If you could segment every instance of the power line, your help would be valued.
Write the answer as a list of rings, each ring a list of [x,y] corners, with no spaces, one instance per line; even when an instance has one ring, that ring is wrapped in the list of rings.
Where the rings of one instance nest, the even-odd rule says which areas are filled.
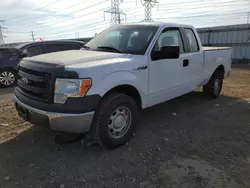
[[[35,28],[40,28],[45,26],[39,26],[34,28],[33,26],[32,29],[35,29]],[[201,8],[206,6],[202,6],[202,7],[196,7],[196,8]],[[60,23],[64,21],[61,21],[61,22],[55,22],[55,23]],[[61,18],[56,18],[56,19],[54,18],[55,21],[56,19],[61,19]],[[175,10],[174,12],[178,12],[176,11],[176,8],[174,9]],[[29,22],[26,21],[25,23],[29,23]],[[168,9],[168,11],[172,9]],[[77,12],[73,12],[73,13],[77,13]],[[31,21],[30,23],[32,23]],[[197,1],[194,1],[197,2]],[[77,11],[80,12],[80,11]],[[101,2],[101,3],[103,3]],[[87,8],[85,10],[87,9]],[[82,11],[82,10],[81,10]],[[54,23],[53,23],[54,24]],[[48,26],[48,25],[47,26]]]
[[[49,25],[44,26],[32,27],[33,30],[39,31],[35,28],[42,28],[52,25],[56,24],[63,23],[66,21],[64,20],[62,21],[49,23],[51,24]],[[105,10],[105,8],[101,8],[103,9],[99,9],[96,11],[92,11],[94,12],[84,14],[76,17],[73,18],[75,19],[80,18],[84,16],[87,16],[94,13],[98,13],[97,12]],[[98,5],[105,3],[107,0],[103,0],[105,1],[100,2],[86,8],[82,9],[81,10],[76,12],[72,12],[72,13],[76,13],[81,12],[84,10],[86,10]],[[41,31],[48,30],[48,28],[44,29],[38,30]],[[28,30],[26,30],[21,30],[21,32],[24,32]],[[54,28],[50,28],[53,29],[54,31]]]
[[[214,9],[222,7],[225,8],[236,7],[236,6],[245,5],[244,3],[240,3],[240,2],[232,4],[233,3],[229,3],[225,2],[226,3],[220,3],[216,4],[216,7],[213,7]],[[185,11],[187,8],[188,7],[183,8],[169,7],[171,6],[167,7],[161,6],[160,10],[168,11],[171,10],[175,10],[176,12],[181,10],[184,9],[184,13]],[[213,5],[211,4],[206,4],[202,3],[204,4],[193,4],[192,7],[189,8],[193,9],[204,8],[208,8],[208,7]]]
[[[53,2],[42,7],[38,8],[34,10],[29,13],[24,14],[14,17],[11,18],[6,21],[8,21],[18,18],[22,17],[23,16],[32,15],[30,14],[39,10],[41,10],[54,4],[60,1],[63,1],[61,0],[57,0]]]
[[[70,29],[58,31],[57,33],[49,34],[51,35],[58,34],[58,32],[61,33],[63,33],[71,31],[76,31],[74,30],[84,28],[97,24],[99,24],[103,21],[97,21],[99,22],[95,22],[93,23],[87,24],[77,27]],[[226,16],[235,15],[244,14],[242,13],[234,13],[228,14],[228,13],[226,14],[220,14],[220,16]],[[207,16],[208,17],[214,16],[213,17],[216,15],[197,15],[192,17],[204,18]],[[180,20],[184,20],[182,19],[190,21],[190,19],[188,18],[193,18],[191,17],[185,18],[183,17],[172,17],[169,19],[180,18]],[[158,20],[165,20],[168,18],[155,18]]]
[[[168,14],[173,13],[178,13],[182,10],[176,10],[176,8],[172,9],[168,8],[169,9],[162,9],[162,8],[158,11],[163,11],[161,10],[167,11]],[[206,6],[202,5],[204,6],[200,6],[198,7],[192,6],[192,9],[204,8],[208,7]],[[132,14],[129,14],[129,16],[134,16],[132,17],[139,15],[141,15],[140,13],[138,14],[138,10],[137,12],[133,12],[137,14],[130,13]],[[217,8],[220,8],[220,12],[223,12],[223,8],[225,8],[225,5],[221,6],[217,6]],[[241,11],[244,10],[249,10],[249,8],[244,8],[246,9],[241,9]],[[239,4],[236,4],[232,6],[236,6]],[[210,13],[211,14],[215,14],[217,13],[212,13],[214,12]],[[228,11],[226,12],[231,12],[232,10]],[[185,14],[185,12],[181,13],[184,14]],[[228,6],[226,6],[227,8],[228,8]],[[170,10],[175,10],[173,11]],[[209,13],[205,13],[208,14],[209,14]],[[227,9],[225,9],[227,10],[229,9]]]
[[[228,11],[227,11],[223,13],[211,13],[201,14],[190,16],[186,17],[188,16],[176,16],[164,17],[166,18],[162,17],[162,18],[166,19],[179,18],[199,18],[214,17],[221,16],[226,15],[224,16],[236,15],[245,14],[247,17],[248,12],[242,12],[232,13]],[[141,14],[132,14],[133,17],[138,16],[144,16]],[[219,11],[222,12],[224,11]]]
[[[210,25],[214,26],[225,25],[225,23],[228,19],[229,21],[228,17],[223,17],[216,19],[217,18],[213,18],[208,20],[200,20],[200,22],[197,22],[197,20],[191,20],[187,18],[180,19],[179,18],[178,23],[188,24],[196,26],[202,27]],[[230,17],[230,24],[226,24],[228,25],[237,24],[242,24],[246,23],[246,17],[239,16],[237,17]],[[165,18],[155,18],[154,17],[155,21],[165,22],[168,20]],[[132,23],[136,22],[140,22],[140,20],[138,19],[136,20],[132,20]],[[198,23],[200,24],[197,24]]]
[[[75,17],[75,19],[78,18],[88,15],[93,14],[97,12],[105,10],[103,7],[102,9],[95,11],[91,13],[85,14],[78,17]],[[36,32],[47,31],[53,30],[54,32],[55,28],[47,28],[45,29],[35,30]],[[73,29],[81,27],[79,28],[81,28],[85,26],[86,25],[82,25],[78,27],[74,27]],[[54,23],[52,24],[58,24],[63,23],[66,21],[62,22]],[[45,27],[44,25],[43,29]],[[48,26],[47,24],[46,26]],[[70,30],[72,30],[71,28]]]
[[[76,5],[73,5],[73,6],[62,9],[58,11],[49,13],[49,14],[44,15],[40,16],[34,17],[30,19],[18,22],[15,22],[15,24],[20,24],[20,23],[24,24],[31,23],[29,24],[34,24],[34,23],[29,21],[34,20],[36,20],[38,18],[44,18],[44,16],[49,16],[54,15],[62,11],[63,10],[65,10],[73,7],[74,6]],[[71,12],[71,14],[74,13],[78,13],[83,11],[84,10],[90,9],[91,8],[95,6],[97,6],[104,3],[105,2],[109,0],[104,0],[104,1],[97,3],[86,8],[79,10],[78,10],[75,12]],[[87,0],[84,2],[85,4]],[[55,18],[55,20],[57,19],[59,18]],[[28,21],[30,22],[27,22]]]
[[[89,24],[83,25],[79,27],[70,29],[60,32],[60,33],[72,31],[76,31],[76,29],[79,29],[88,27],[94,25],[103,23],[104,21],[101,20],[101,21],[94,22]],[[54,35],[58,34],[58,32],[56,33],[49,34],[53,36]]]

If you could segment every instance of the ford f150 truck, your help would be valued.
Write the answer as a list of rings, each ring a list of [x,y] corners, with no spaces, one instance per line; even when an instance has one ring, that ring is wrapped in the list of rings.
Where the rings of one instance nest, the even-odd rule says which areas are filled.
[[[129,141],[136,129],[136,122],[140,110],[169,100],[193,91],[203,86],[203,93],[212,98],[217,98],[220,94],[223,83],[223,79],[229,76],[231,69],[231,63],[232,49],[228,47],[203,47],[194,26],[164,23],[140,23],[138,24],[129,24],[117,26],[106,29],[86,44],[83,49],[52,53],[25,58],[20,63],[18,68],[19,80],[14,92],[14,102],[19,115],[24,119],[36,125],[46,126],[56,132],[62,132],[72,134],[79,134],[86,133],[88,140],[95,140],[111,150]]]

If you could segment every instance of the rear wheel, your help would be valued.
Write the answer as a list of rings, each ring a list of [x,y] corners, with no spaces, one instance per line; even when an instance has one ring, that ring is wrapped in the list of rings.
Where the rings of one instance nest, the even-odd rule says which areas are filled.
[[[15,85],[16,81],[16,75],[15,71],[10,69],[11,70],[5,69],[4,70],[0,70],[0,86],[3,87],[11,87]]]
[[[96,135],[100,143],[106,147],[106,148],[113,149],[128,142],[131,138],[136,129],[136,122],[138,114],[138,108],[134,99],[127,95],[119,93],[112,93],[105,97],[101,103],[96,113],[94,121],[93,127],[96,133]]]
[[[221,72],[217,70],[217,71],[214,72],[214,73],[207,84],[203,86],[203,92],[208,96],[215,99],[215,98],[219,97],[223,86],[223,77],[222,72]]]

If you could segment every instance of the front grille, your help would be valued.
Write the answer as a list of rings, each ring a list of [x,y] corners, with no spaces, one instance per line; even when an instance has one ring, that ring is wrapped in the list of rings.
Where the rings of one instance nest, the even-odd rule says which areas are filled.
[[[37,71],[29,69],[19,66],[18,77],[18,88],[21,93],[34,99],[39,100],[45,102],[49,102],[50,98],[50,85],[51,75],[47,73]]]

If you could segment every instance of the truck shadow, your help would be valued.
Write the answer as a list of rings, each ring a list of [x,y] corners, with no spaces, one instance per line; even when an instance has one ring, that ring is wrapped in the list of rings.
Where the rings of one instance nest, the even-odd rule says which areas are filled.
[[[21,186],[25,186],[28,181],[30,185],[45,185],[53,187],[58,185],[59,181],[64,180],[68,185],[84,176],[84,180],[92,183],[93,187],[98,187],[98,182],[90,173],[94,169],[104,176],[119,176],[121,169],[126,171],[129,177],[141,172],[141,165],[151,164],[145,167],[150,170],[158,167],[160,161],[167,161],[176,158],[195,156],[213,163],[218,166],[223,165],[227,168],[228,163],[234,165],[233,158],[244,158],[243,162],[247,161],[245,156],[250,156],[250,137],[248,136],[250,132],[249,116],[250,106],[249,102],[236,98],[222,96],[216,100],[207,100],[200,92],[194,92],[187,95],[148,109],[142,112],[136,135],[129,144],[112,151],[99,147],[88,149],[84,149],[80,141],[67,145],[58,145],[53,142],[53,133],[42,128],[37,127],[33,127],[22,133],[15,138],[4,143],[0,144],[0,177],[12,176],[12,181],[5,181],[0,178],[0,185],[7,187],[13,186],[15,182],[19,182]],[[131,181],[126,183],[126,187],[131,187]],[[141,176],[146,176],[143,172]],[[230,156],[228,159],[224,156]],[[68,178],[72,180],[66,180]]]

